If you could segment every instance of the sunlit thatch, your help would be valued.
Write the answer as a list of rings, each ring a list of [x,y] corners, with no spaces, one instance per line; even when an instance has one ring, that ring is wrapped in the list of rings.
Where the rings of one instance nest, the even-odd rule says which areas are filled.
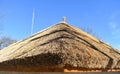
[[[59,69],[58,71],[63,71],[63,69],[67,69],[69,70],[73,69],[82,70],[111,70],[109,69],[119,70],[120,68],[120,52],[117,50],[99,40],[88,34],[79,29],[73,27],[65,23],[59,23],[54,26],[47,29],[43,31],[33,35],[21,41],[15,43],[5,48],[0,51],[0,70],[17,71],[52,71],[54,69],[57,71],[57,69]]]

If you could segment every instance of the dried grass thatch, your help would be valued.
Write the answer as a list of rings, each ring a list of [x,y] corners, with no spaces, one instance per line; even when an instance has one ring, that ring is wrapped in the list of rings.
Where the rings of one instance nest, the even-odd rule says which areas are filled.
[[[54,26],[47,29],[43,31],[29,37],[21,41],[15,43],[5,48],[0,51],[0,70],[13,71],[56,71],[62,71],[65,69],[72,70],[70,69],[79,70],[103,70],[103,71],[111,69],[116,70],[120,70],[120,52],[117,50],[99,40],[88,34],[79,29],[73,27],[65,23],[59,23]]]

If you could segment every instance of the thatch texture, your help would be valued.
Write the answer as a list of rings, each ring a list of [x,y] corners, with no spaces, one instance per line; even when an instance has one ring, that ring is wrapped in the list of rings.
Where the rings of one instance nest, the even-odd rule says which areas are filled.
[[[23,71],[44,71],[43,68],[49,70],[47,69],[51,69],[50,71],[58,69],[61,71],[64,69],[70,69],[89,70],[110,70],[108,69],[120,70],[120,52],[117,50],[99,40],[88,34],[79,29],[73,27],[65,23],[59,23],[54,26],[47,29],[43,31],[29,37],[21,41],[15,43],[5,48],[0,51],[0,70]]]

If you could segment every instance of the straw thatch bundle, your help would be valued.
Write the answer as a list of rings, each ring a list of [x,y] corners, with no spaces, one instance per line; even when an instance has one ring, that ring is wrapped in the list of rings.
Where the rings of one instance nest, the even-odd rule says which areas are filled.
[[[59,23],[54,26],[47,29],[43,31],[29,37],[21,41],[15,43],[5,48],[0,51],[0,70],[9,71],[63,71],[64,69],[71,70],[99,70],[106,71],[111,69],[111,71],[114,70],[120,70],[120,52],[117,50],[99,40],[88,34],[79,29],[73,27],[65,23]]]

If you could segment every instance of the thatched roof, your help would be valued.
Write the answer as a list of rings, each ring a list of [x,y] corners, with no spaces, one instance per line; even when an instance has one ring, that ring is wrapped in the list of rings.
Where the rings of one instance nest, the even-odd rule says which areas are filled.
[[[0,51],[0,70],[10,69],[14,68],[22,70],[24,68],[35,68],[39,67],[40,68],[45,67],[66,68],[85,69],[120,69],[120,52],[117,50],[108,45],[101,41],[77,28],[76,28],[65,23],[59,23],[41,32],[39,32],[21,41],[19,41],[5,48]]]

